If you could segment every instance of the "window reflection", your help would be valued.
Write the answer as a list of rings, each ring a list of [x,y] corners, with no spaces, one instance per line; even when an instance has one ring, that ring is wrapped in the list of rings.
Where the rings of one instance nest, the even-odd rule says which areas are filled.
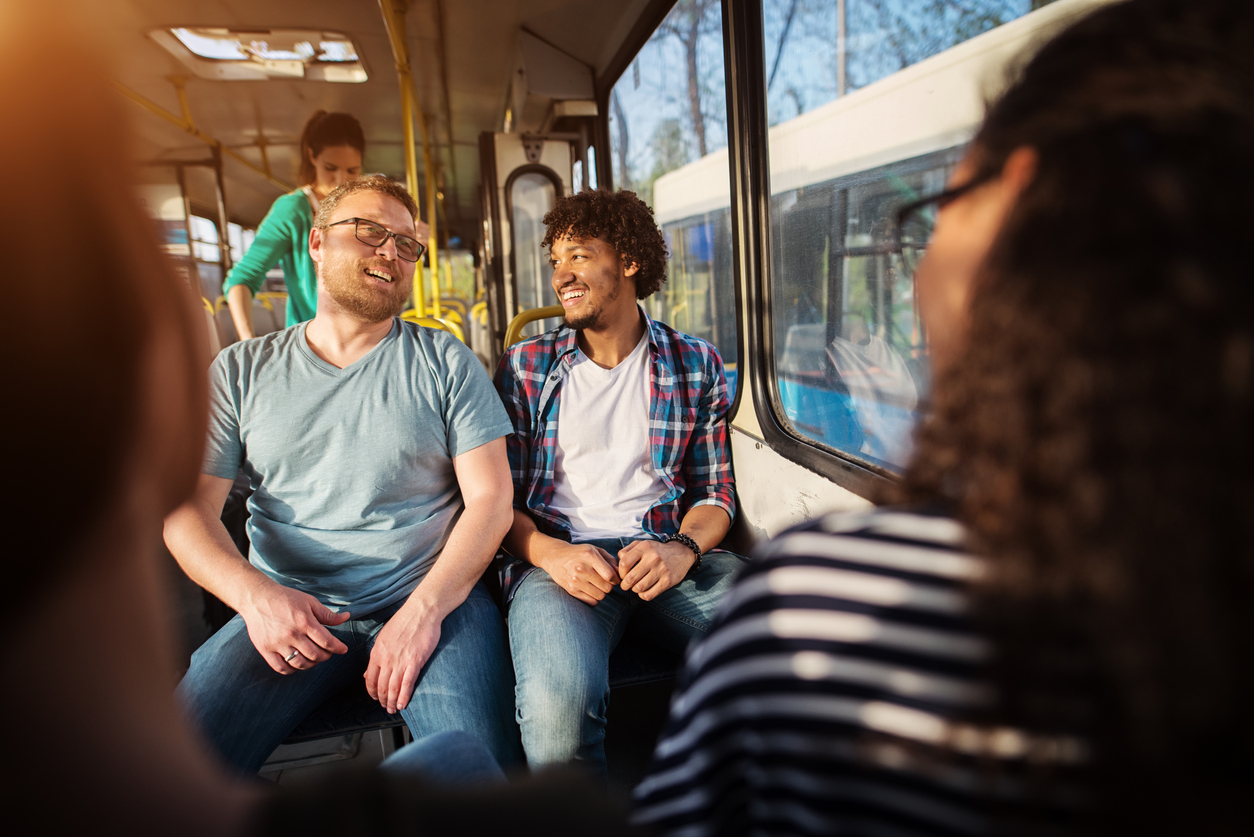
[[[874,465],[899,471],[909,459],[913,429],[926,402],[930,384],[925,339],[916,304],[911,264],[902,262],[895,225],[898,207],[941,190],[978,121],[985,80],[1019,41],[1001,43],[997,27],[1047,3],[1031,0],[966,0],[962,3],[921,3],[910,0],[764,0],[765,66],[768,88],[772,257],[771,290],[777,390],[784,420],[800,435]],[[955,57],[919,63],[985,32],[987,49],[952,53]]]
[[[897,249],[892,211],[900,205],[943,184],[960,151],[953,149],[778,194],[772,201],[774,323],[777,349],[776,367],[780,399],[787,419],[801,434],[886,468],[900,467],[908,458],[913,425],[929,386],[924,336],[910,274]]]

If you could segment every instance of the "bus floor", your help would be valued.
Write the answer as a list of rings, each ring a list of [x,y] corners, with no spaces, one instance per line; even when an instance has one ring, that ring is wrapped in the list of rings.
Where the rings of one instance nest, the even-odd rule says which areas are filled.
[[[605,748],[611,784],[621,791],[627,791],[643,778],[654,745],[665,721],[674,679],[668,678],[614,687],[608,707]],[[261,777],[285,786],[316,782],[348,770],[369,769],[412,739],[407,728],[401,727],[357,733],[279,746],[259,773]],[[191,655],[213,632],[205,616],[205,600],[201,589],[185,575],[171,555],[163,551],[172,603],[173,628],[180,640],[175,649],[177,674],[181,678],[188,666]]]

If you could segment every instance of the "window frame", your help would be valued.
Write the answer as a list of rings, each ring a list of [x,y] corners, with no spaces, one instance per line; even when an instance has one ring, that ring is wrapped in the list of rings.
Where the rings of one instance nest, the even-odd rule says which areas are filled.
[[[509,221],[510,229],[510,248],[509,267],[514,299],[519,299],[516,255],[517,251],[516,226],[514,222],[513,187],[521,177],[531,174],[538,174],[548,180],[554,188],[554,201],[561,199],[565,194],[560,176],[548,166],[538,163],[530,163],[514,169],[507,178],[504,187],[506,209],[505,216]]]
[[[740,338],[752,348],[741,359],[750,374],[741,377],[752,387],[756,415],[766,444],[784,457],[862,497],[872,499],[897,481],[895,473],[822,445],[796,432],[787,423],[776,383],[775,345],[773,316],[770,166],[768,141],[769,115],[766,88],[765,35],[761,0],[724,0],[724,35],[727,72],[729,156],[732,168],[733,239],[736,243],[735,263],[742,280],[739,289],[752,314],[748,319],[748,333]]]
[[[677,0],[648,0],[618,51],[595,81],[597,112],[594,123],[594,145],[596,149],[597,181],[600,188],[612,188],[615,183],[609,125],[610,98],[614,87],[623,77],[635,59],[677,3]],[[744,324],[745,291],[743,287],[736,205],[735,163],[731,140],[731,121],[733,109],[731,80],[734,73],[728,35],[728,0],[723,0],[721,5],[726,102],[728,121],[729,176],[731,189],[731,201],[728,208],[732,232],[732,249],[731,260],[736,328],[737,386],[728,414],[729,424],[740,409],[753,364],[746,352],[747,341]]]

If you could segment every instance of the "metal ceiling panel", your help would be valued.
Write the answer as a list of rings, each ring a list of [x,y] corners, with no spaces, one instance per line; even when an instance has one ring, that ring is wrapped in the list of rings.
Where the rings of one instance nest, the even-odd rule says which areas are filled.
[[[113,55],[116,80],[176,114],[180,105],[170,76],[184,76],[190,111],[198,127],[259,166],[262,161],[256,138],[264,135],[274,176],[294,184],[299,133],[306,119],[317,109],[350,111],[363,123],[368,145],[364,168],[403,178],[399,97],[394,63],[377,0],[101,0],[93,6],[100,33]],[[511,74],[517,61],[519,32],[524,29],[594,70],[610,61],[646,0],[417,0],[408,4],[406,29],[416,85],[443,171],[446,206],[455,233],[472,238],[478,230],[478,135],[501,127]],[[346,84],[304,80],[214,81],[198,78],[147,35],[150,30],[175,26],[322,29],[344,32],[354,40],[370,78],[362,84]],[[139,140],[136,154],[143,160],[206,159],[209,149],[180,129],[134,106],[132,117]],[[251,227],[258,223],[281,190],[230,159],[225,164],[227,200],[230,219]],[[214,205],[213,195],[194,193],[193,202],[206,211]]]

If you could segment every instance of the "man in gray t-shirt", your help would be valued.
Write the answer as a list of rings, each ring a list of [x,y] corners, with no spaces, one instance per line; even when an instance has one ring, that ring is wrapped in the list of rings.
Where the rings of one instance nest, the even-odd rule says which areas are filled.
[[[165,521],[165,542],[188,574],[239,613],[198,651],[178,691],[190,714],[226,761],[241,772],[254,773],[271,752],[312,709],[364,672],[367,691],[390,712],[400,712],[416,737],[451,729],[467,730],[484,741],[503,764],[521,757],[513,717],[512,678],[501,616],[479,580],[511,522],[511,484],[504,439],[513,428],[476,356],[449,334],[397,320],[423,247],[414,237],[417,208],[405,190],[381,177],[352,181],[324,199],[310,235],[310,254],[318,268],[318,308],[314,320],[224,349],[212,365],[208,445],[197,492]],[[235,549],[218,515],[241,468],[251,483],[248,560]]]

